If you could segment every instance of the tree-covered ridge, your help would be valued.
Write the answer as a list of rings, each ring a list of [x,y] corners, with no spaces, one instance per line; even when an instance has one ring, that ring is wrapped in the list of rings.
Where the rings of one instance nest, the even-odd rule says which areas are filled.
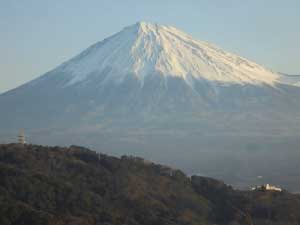
[[[286,192],[244,192],[235,190],[221,182],[213,179],[195,176],[190,178],[180,171],[164,166],[155,164],[136,157],[125,157],[118,158],[105,155],[80,147],[72,146],[68,148],[10,144],[11,145],[0,145],[0,225],[68,225],[183,225],[228,224],[283,224],[300,224],[300,199],[298,195],[293,195]]]

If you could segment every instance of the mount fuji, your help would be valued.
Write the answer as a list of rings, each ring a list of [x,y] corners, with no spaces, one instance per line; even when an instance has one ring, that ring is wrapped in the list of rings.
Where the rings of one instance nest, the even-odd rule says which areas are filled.
[[[100,42],[93,45],[78,55],[38,78],[10,91],[0,95],[0,134],[4,142],[20,128],[24,128],[31,142],[66,145],[75,144],[99,148],[108,153],[121,154],[134,154],[182,168],[188,172],[197,172],[224,179],[229,182],[242,186],[253,182],[254,177],[260,173],[266,173],[269,179],[279,182],[280,178],[270,167],[276,162],[288,171],[299,166],[291,160],[287,164],[283,158],[292,158],[298,154],[300,129],[300,88],[282,81],[281,75],[242,57],[227,52],[209,43],[194,39],[189,35],[173,27],[143,22],[139,22]],[[267,155],[270,161],[262,164],[261,154]],[[286,181],[286,185],[291,185],[291,181]],[[251,168],[252,163],[258,165]],[[244,169],[238,169],[242,164]]]
[[[82,82],[89,82],[96,73],[98,78],[100,73],[105,73],[105,78],[101,81],[106,82],[122,83],[129,74],[141,82],[141,86],[147,78],[152,75],[161,76],[165,80],[169,77],[173,77],[181,79],[191,86],[193,86],[193,80],[200,80],[213,81],[221,83],[248,84],[267,84],[272,85],[278,77],[277,75],[252,62],[232,54],[227,53],[216,47],[207,43],[195,40],[188,35],[180,31],[173,27],[163,26],[142,22],[126,28],[122,31],[114,36],[94,45],[72,60],[59,67],[58,71],[66,73],[67,87]]]

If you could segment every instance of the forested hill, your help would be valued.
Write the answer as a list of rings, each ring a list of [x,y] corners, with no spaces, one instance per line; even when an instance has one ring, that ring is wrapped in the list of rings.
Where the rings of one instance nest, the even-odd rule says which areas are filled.
[[[213,179],[195,176],[190,178],[180,171],[164,166],[155,164],[139,158],[126,156],[118,158],[105,155],[80,147],[72,146],[68,148],[10,144],[8,145],[0,145],[0,225],[7,225],[164,225],[191,225],[220,224],[288,225],[300,225],[300,196],[284,192],[274,192],[264,191],[244,192],[235,190],[221,182]]]

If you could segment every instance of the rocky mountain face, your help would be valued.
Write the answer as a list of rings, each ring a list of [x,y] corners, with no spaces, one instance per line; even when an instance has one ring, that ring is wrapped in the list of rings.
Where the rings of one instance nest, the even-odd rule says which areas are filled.
[[[189,173],[199,173],[221,178],[235,185],[247,186],[255,182],[261,182],[255,178],[262,175],[267,180],[284,185],[291,190],[300,190],[300,183],[293,182],[299,178],[296,172],[299,166],[295,159],[299,157],[299,147],[298,139],[300,132],[300,88],[281,82],[281,75],[273,72],[249,60],[227,52],[209,43],[197,40],[173,27],[141,22],[123,29],[118,33],[90,47],[82,53],[35,80],[25,84],[0,96],[0,141],[4,142],[16,136],[19,128],[24,128],[30,142],[39,143],[67,145],[74,144],[96,147],[103,147],[110,154],[118,155],[129,153],[178,166]],[[283,179],[284,174],[289,174],[288,179]],[[262,158],[267,159],[267,163],[263,162]]]
[[[189,177],[179,170],[166,166],[155,164],[142,158],[130,156],[113,157],[81,147],[73,146],[67,148],[30,145],[9,144],[0,146],[0,225],[18,225],[25,224],[38,225],[42,224],[47,225],[111,225],[150,225],[180,224],[207,225],[211,224],[226,225],[248,225],[252,224],[261,225],[271,224],[273,225],[300,224],[300,199],[298,195],[286,192],[264,191],[237,191],[220,181],[209,178],[197,176]]]

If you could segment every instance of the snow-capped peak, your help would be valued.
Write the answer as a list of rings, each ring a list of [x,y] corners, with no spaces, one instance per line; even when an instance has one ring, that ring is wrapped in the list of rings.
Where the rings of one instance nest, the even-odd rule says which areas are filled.
[[[194,79],[213,81],[221,83],[252,84],[267,84],[272,85],[278,80],[278,75],[267,69],[255,63],[243,58],[225,51],[208,43],[194,39],[187,34],[171,26],[167,26],[144,22],[140,22],[125,28],[118,33],[92,46],[71,60],[62,65],[63,72],[72,76],[68,85],[71,85],[89,78],[91,74],[102,74],[103,71],[110,71],[107,79],[121,82],[126,75],[132,74],[142,81],[147,76],[155,74],[166,77],[171,76],[181,78],[191,85]]]

